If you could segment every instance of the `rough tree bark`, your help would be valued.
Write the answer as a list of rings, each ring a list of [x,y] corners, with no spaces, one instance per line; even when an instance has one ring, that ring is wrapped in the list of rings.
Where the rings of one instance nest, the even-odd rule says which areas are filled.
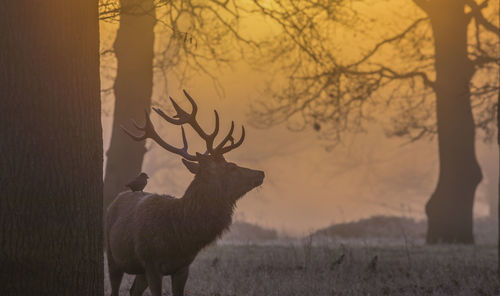
[[[498,209],[497,213],[498,217],[498,241],[497,245],[498,249],[497,258],[498,267],[497,274],[500,281],[500,174],[499,172],[498,189],[499,189],[498,194],[499,194],[498,199]],[[500,90],[498,94],[497,107],[497,143],[499,147],[499,170],[500,168]]]
[[[470,99],[470,84],[474,71],[473,65],[467,55],[467,27],[468,21],[464,12],[465,4],[463,0],[443,0],[441,1],[423,1],[427,4],[426,11],[431,20],[435,46],[435,63],[436,75],[435,90],[437,102],[437,121],[440,167],[439,180],[436,188],[426,206],[428,221],[427,243],[473,243],[473,202],[476,189],[482,178],[482,174],[475,155],[475,128]]]
[[[108,206],[118,193],[125,190],[124,185],[141,171],[144,154],[146,153],[145,142],[134,142],[120,130],[120,125],[130,126],[130,118],[140,123],[144,121],[144,110],[149,110],[151,105],[152,83],[153,73],[152,69],[154,37],[155,13],[153,0],[121,0],[123,11],[120,16],[120,26],[115,40],[114,49],[118,63],[117,75],[114,86],[115,104],[111,141],[107,155],[107,160],[104,185],[104,209]]]
[[[52,0],[34,1],[0,1],[0,92],[1,96],[0,137],[0,295],[103,295],[102,215],[102,138],[100,116],[98,1],[80,1]]]

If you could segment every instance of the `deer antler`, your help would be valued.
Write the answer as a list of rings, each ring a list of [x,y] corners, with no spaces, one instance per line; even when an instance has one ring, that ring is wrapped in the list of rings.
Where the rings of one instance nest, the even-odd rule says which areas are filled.
[[[134,120],[132,121],[135,127],[139,130],[144,131],[144,133],[141,137],[134,134],[128,130],[122,125],[120,126],[124,132],[136,141],[140,141],[149,138],[153,140],[163,148],[166,150],[179,155],[188,160],[197,161],[197,157],[188,153],[188,147],[187,140],[185,134],[184,128],[181,126],[183,144],[183,148],[178,148],[171,145],[167,143],[157,134],[151,121],[149,115],[147,111],[145,111],[146,122],[144,126],[138,125]]]
[[[177,125],[181,125],[187,123],[196,131],[201,138],[205,140],[207,148],[207,152],[213,155],[213,144],[214,140],[218,133],[219,129],[219,118],[218,114],[216,110],[214,110],[215,118],[215,128],[211,134],[207,134],[200,126],[196,120],[196,116],[198,108],[197,105],[190,95],[184,90],[182,90],[192,105],[192,109],[191,113],[188,113],[184,110],[170,97],[169,98],[173,106],[177,113],[173,118],[166,115],[163,111],[158,108],[152,108],[157,113],[163,118],[170,123]]]
[[[207,152],[213,155],[222,155],[238,147],[242,144],[245,137],[245,131],[242,125],[242,134],[239,140],[235,144],[232,134],[234,130],[234,122],[231,122],[231,127],[225,138],[213,149],[213,144],[219,130],[219,117],[217,111],[214,109],[215,117],[215,126],[214,131],[210,134],[205,133],[196,120],[196,116],[198,108],[196,103],[192,97],[184,89],[183,91],[192,106],[192,110],[190,114],[183,109],[169,96],[173,106],[177,113],[173,118],[168,116],[161,110],[157,108],[152,109],[167,121],[173,124],[180,125],[187,123],[198,133],[200,137],[206,141],[207,148]],[[225,147],[224,146],[228,141],[232,142],[229,146]]]
[[[147,112],[146,113],[146,123],[144,127],[142,127],[133,122],[136,128],[145,132],[143,136],[136,136],[122,126],[122,129],[131,137],[135,140],[138,141],[148,138],[152,139],[165,149],[181,156],[188,160],[197,161],[197,156],[189,154],[187,151],[188,145],[182,125],[188,123],[206,143],[207,150],[205,154],[209,153],[214,156],[220,156],[238,147],[243,143],[245,136],[245,130],[242,125],[242,133],[240,139],[235,143],[232,135],[234,130],[234,122],[231,122],[231,126],[229,131],[225,138],[214,148],[213,145],[219,130],[219,116],[216,110],[214,110],[215,118],[215,126],[213,132],[208,134],[202,129],[196,120],[196,116],[198,108],[196,103],[188,93],[184,89],[183,91],[192,106],[192,110],[190,114],[183,109],[170,97],[169,97],[177,114],[172,117],[165,114],[160,108],[151,108],[164,119],[168,122],[177,125],[181,125],[183,141],[184,145],[183,148],[177,148],[163,141],[156,132]],[[228,141],[232,144],[228,146],[224,147]]]
[[[235,144],[233,135],[232,134],[234,130],[234,121],[232,121],[230,130],[224,139],[217,146],[214,150],[214,155],[222,155],[238,147],[243,143],[245,136],[245,130],[243,125],[242,128],[242,133],[240,138]],[[229,140],[231,143],[229,146],[225,147],[224,146]]]

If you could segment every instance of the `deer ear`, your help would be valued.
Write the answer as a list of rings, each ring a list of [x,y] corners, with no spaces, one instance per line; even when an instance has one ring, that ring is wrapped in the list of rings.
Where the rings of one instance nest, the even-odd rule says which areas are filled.
[[[187,161],[186,159],[182,159],[183,164],[184,164],[189,171],[194,174],[197,174],[199,171],[199,164],[195,162]]]

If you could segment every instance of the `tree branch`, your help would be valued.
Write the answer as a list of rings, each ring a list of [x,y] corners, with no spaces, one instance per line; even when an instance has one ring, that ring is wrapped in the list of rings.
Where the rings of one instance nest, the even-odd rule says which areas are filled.
[[[479,56],[478,56],[473,60],[471,60],[472,64],[476,67],[480,67],[490,63],[500,64],[500,58],[492,57],[484,54]]]
[[[405,79],[417,77],[421,78],[425,86],[435,90],[435,82],[429,79],[426,73],[424,72],[419,71],[415,71],[403,73],[398,73],[395,71],[391,69],[386,67],[382,67],[381,70],[382,72],[386,72],[390,73],[390,76],[386,76],[393,79]]]
[[[429,0],[413,0],[414,4],[415,4],[421,9],[428,15],[430,14],[432,9],[431,4]]]
[[[378,74],[385,78],[392,79],[406,79],[418,77],[421,78],[424,85],[430,88],[435,89],[435,82],[429,79],[425,72],[418,71],[414,71],[403,73],[399,73],[392,69],[382,65],[379,65],[379,69],[371,71],[356,71],[344,69],[343,72],[353,75],[373,75]]]
[[[500,37],[500,28],[495,26],[495,25],[486,19],[482,13],[482,9],[486,8],[488,4],[488,1],[486,0],[480,4],[478,4],[473,0],[466,0],[466,4],[470,7],[471,11],[470,12],[471,16],[481,25],[487,30],[495,34],[499,37]]]
[[[415,28],[422,22],[429,19],[428,17],[423,17],[425,18],[420,18],[416,20],[402,32],[390,38],[384,40],[375,45],[375,47],[370,51],[361,59],[353,64],[348,66],[355,66],[360,64],[364,62],[374,55],[383,45],[388,44],[395,41],[400,40],[405,37],[407,33],[408,33]]]

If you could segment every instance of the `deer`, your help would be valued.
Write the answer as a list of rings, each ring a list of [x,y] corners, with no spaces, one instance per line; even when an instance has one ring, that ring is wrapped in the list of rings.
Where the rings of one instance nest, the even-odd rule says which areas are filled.
[[[160,296],[162,292],[162,276],[170,276],[173,296],[183,296],[190,265],[201,250],[221,236],[231,225],[236,202],[248,192],[262,184],[265,176],[264,172],[242,167],[225,160],[224,155],[240,146],[245,138],[245,130],[242,125],[241,136],[237,142],[233,137],[234,121],[232,121],[228,134],[214,148],[214,142],[219,130],[219,115],[215,109],[215,126],[213,132],[209,134],[202,129],[196,119],[198,105],[184,89],[184,94],[192,106],[192,110],[189,114],[170,97],[170,101],[177,114],[171,117],[158,108],[152,108],[158,115],[171,124],[181,126],[183,147],[179,148],[167,143],[158,135],[147,111],[144,127],[133,121],[135,128],[143,133],[139,136],[121,126],[122,130],[135,141],[150,139],[166,150],[182,157],[182,163],[195,176],[180,199],[172,196],[138,191],[134,192],[129,191],[120,193],[106,210],[105,228],[107,260],[112,291],[111,296],[118,296],[120,286],[124,273],[136,275],[130,291],[131,296],[140,296],[148,286],[153,296]],[[205,141],[206,147],[205,153],[190,154],[183,125],[188,124]]]

